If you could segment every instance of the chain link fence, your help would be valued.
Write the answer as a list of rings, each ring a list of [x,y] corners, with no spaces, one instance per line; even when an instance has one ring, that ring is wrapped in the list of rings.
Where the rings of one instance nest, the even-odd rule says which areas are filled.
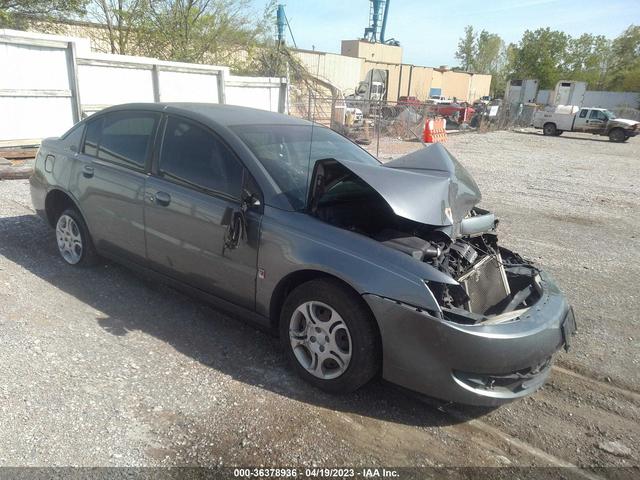
[[[526,128],[532,125],[535,112],[545,107],[534,104],[503,103],[499,100],[492,103],[484,103],[478,102],[474,104],[447,102],[448,103],[431,104],[409,99],[405,101],[395,102],[376,100],[366,100],[355,98],[343,98],[318,89],[294,92],[290,99],[290,115],[302,118],[327,126],[364,146],[374,154],[379,155],[381,144],[422,141],[426,121],[438,117],[446,118],[446,129],[448,133],[480,132]],[[640,121],[640,111],[636,109],[625,108],[612,110],[619,117]]]

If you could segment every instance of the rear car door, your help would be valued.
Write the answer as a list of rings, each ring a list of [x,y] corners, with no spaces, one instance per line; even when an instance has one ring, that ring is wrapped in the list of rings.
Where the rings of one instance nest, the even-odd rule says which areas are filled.
[[[254,211],[240,212],[241,196],[248,174],[236,156],[220,137],[203,125],[182,117],[170,115],[166,119],[160,151],[153,168],[153,174],[147,179],[145,187],[145,225],[148,262],[152,268],[198,288],[241,306],[253,309],[255,305],[255,287],[257,268],[257,254],[261,214]],[[231,224],[235,218],[237,228],[244,221],[245,234],[231,245],[228,241]]]
[[[78,200],[97,249],[143,264],[146,260],[143,213],[144,183],[160,115],[154,112],[123,110],[100,115],[87,123],[84,141],[70,183],[70,190]]]

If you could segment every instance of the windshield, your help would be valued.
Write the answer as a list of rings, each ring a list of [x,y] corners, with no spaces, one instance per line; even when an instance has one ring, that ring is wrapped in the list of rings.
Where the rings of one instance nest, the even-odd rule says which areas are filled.
[[[231,127],[257,158],[295,209],[303,209],[306,205],[307,189],[313,167],[317,160],[331,158],[369,164],[379,164],[378,160],[348,139],[325,127],[317,126],[313,127],[313,140],[311,125],[245,125]]]
[[[605,115],[609,118],[608,119],[612,120],[617,118],[615,114],[612,112],[608,110],[604,110]]]

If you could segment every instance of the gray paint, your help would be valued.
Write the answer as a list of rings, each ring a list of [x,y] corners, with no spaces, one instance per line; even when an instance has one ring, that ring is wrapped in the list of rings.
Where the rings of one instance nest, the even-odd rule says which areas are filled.
[[[155,176],[156,147],[145,170],[134,171],[72,151],[64,139],[48,139],[42,144],[31,180],[32,199],[37,213],[44,214],[46,195],[57,189],[68,194],[86,220],[98,251],[133,266],[146,268],[215,301],[268,325],[275,291],[288,276],[303,271],[321,272],[339,278],[363,296],[373,313],[383,339],[383,376],[389,380],[424,393],[469,403],[496,404],[517,398],[521,393],[499,397],[469,391],[451,378],[454,367],[475,372],[500,373],[531,366],[560,347],[560,324],[569,306],[550,279],[543,280],[545,294],[530,317],[504,324],[471,327],[440,320],[441,310],[424,281],[456,284],[453,279],[429,265],[357,233],[331,226],[305,213],[294,211],[262,166],[229,127],[240,124],[308,124],[308,122],[277,114],[238,107],[187,104],[138,104],[111,108],[106,111],[133,109],[188,117],[218,133],[236,154],[259,186],[263,203],[247,212],[247,236],[234,251],[222,248],[225,229],[221,224],[225,209],[240,209],[240,200],[197,192]],[[442,146],[434,146],[384,166],[347,165],[379,191],[392,207],[412,219],[444,222],[443,209],[451,206],[456,221],[481,198],[475,182]],[[159,207],[149,199],[160,191],[172,195],[171,208]],[[44,171],[45,155],[56,156],[52,172]],[[525,394],[538,387],[546,375],[540,375]],[[93,175],[86,176],[87,167],[93,168]]]

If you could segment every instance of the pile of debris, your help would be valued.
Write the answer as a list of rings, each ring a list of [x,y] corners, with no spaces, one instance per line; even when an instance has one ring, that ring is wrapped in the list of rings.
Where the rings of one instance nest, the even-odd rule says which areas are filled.
[[[27,178],[32,174],[35,157],[37,152],[37,148],[8,148],[4,149],[0,148],[0,180],[17,179],[23,179]]]

